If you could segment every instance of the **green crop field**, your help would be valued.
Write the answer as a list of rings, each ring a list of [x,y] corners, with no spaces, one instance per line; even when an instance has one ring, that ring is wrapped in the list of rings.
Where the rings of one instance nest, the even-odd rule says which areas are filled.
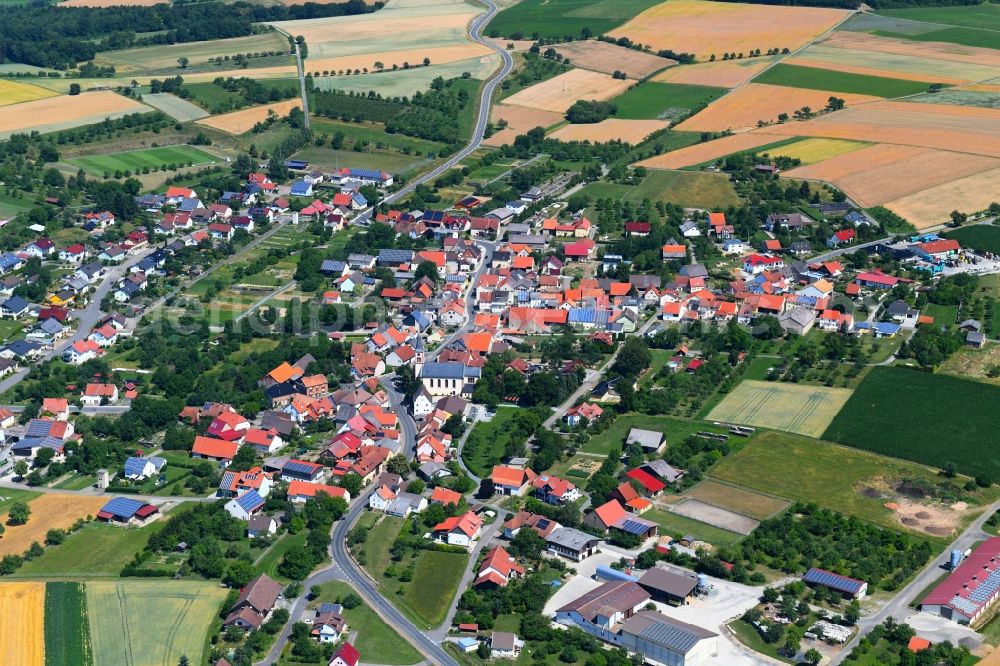
[[[176,70],[177,75],[185,72],[178,66],[177,59],[183,56],[189,59],[188,69],[195,68],[206,63],[211,58],[272,51],[287,52],[289,48],[287,40],[281,33],[274,31],[244,37],[153,46],[102,52],[95,60],[97,64],[115,66],[119,74],[132,75],[144,71]],[[217,70],[222,71],[238,69],[234,63],[223,63]],[[251,68],[265,58],[255,58],[250,60]],[[269,66],[285,63],[274,63],[272,58],[267,58]],[[294,64],[290,57],[286,57],[285,62]],[[252,76],[252,70],[247,70],[247,75]]]
[[[365,145],[371,145],[377,150],[380,145],[404,151],[408,150],[415,154],[419,152],[424,154],[437,153],[444,147],[443,143],[425,140],[400,134],[387,134],[384,130],[384,125],[379,123],[349,123],[317,117],[310,120],[311,127],[316,134],[327,135],[332,138],[338,133],[343,134],[346,141],[359,142]]]
[[[878,10],[878,14],[895,18],[988,30],[1000,30],[1000,4],[986,2],[982,4],[945,7],[923,7],[903,9]]]
[[[646,9],[658,4],[660,0],[631,0],[627,3],[620,0],[522,0],[515,5],[499,13],[487,26],[486,33],[509,37],[523,36],[530,39],[537,33],[538,37],[560,39],[566,37],[578,37],[585,28],[595,35],[607,32],[623,24]]]
[[[107,172],[123,171],[128,170],[134,173],[143,169],[157,170],[166,165],[174,164],[179,166],[188,164],[199,165],[211,164],[221,161],[220,158],[196,147],[185,145],[176,145],[101,155],[91,155],[68,159],[67,162],[81,168],[94,175],[100,176]]]
[[[971,475],[984,475],[992,479],[1000,479],[1000,458],[995,455],[996,414],[1000,412],[1000,388],[986,384],[945,375],[931,374],[903,367],[875,367],[865,378],[826,431],[824,439],[938,467],[954,462],[960,472]]]
[[[727,422],[781,430],[816,437],[821,435],[851,395],[851,390],[842,388],[831,388],[790,383],[744,380],[707,415],[709,420]]]
[[[642,119],[673,118],[684,114],[691,110],[705,105],[726,93],[726,89],[706,86],[653,82],[644,82],[612,100],[617,107],[616,117],[627,119]]]
[[[850,73],[796,65],[776,64],[757,77],[753,82],[760,83],[841,93],[861,94],[891,98],[922,93],[928,90],[930,84],[919,82]]]
[[[665,201],[685,206],[720,209],[739,204],[740,200],[727,175],[719,173],[705,173],[681,171],[651,171],[641,183],[633,188],[626,196],[627,200],[638,203],[647,198],[653,201]]]
[[[872,31],[874,35],[918,41],[947,42],[966,46],[988,48],[997,48],[998,34],[997,30],[983,30],[964,27],[948,27],[938,30],[915,33],[909,32],[901,33],[879,30]]]
[[[962,246],[978,251],[985,251],[1000,254],[1000,228],[990,225],[974,225],[956,229],[945,234],[947,238],[957,240]]]
[[[226,590],[211,582],[183,581],[96,581],[86,585],[87,606],[95,664],[120,664],[128,666],[153,666],[177,664],[183,654],[194,664],[204,663],[205,639],[227,595]]]
[[[387,624],[365,603],[356,608],[343,610],[343,614],[349,625],[351,631],[358,631],[358,637],[353,643],[364,656],[366,662],[398,666],[406,666],[422,661],[422,656],[391,627]],[[350,584],[335,581],[321,585],[318,602],[336,602],[354,591]]]
[[[45,645],[45,661],[48,666],[61,666],[69,664],[84,666],[94,663],[91,649],[84,584],[71,582],[51,582],[46,584],[45,593],[44,633]]]
[[[19,577],[42,578],[48,577],[69,578],[90,578],[100,576],[118,576],[122,568],[131,561],[135,554],[142,550],[150,537],[166,525],[166,520],[159,520],[144,528],[124,530],[115,526],[93,523],[68,536],[63,544],[45,550],[44,554],[24,564],[15,575]]]

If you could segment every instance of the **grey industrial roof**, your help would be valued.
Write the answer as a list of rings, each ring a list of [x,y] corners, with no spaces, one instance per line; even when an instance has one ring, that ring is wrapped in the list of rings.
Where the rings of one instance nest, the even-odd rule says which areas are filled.
[[[697,587],[698,581],[696,574],[671,570],[661,567],[653,567],[645,572],[637,581],[639,585],[645,588],[662,591],[674,597],[686,597]]]
[[[672,651],[687,654],[700,640],[717,636],[714,632],[670,618],[657,612],[649,611],[642,611],[625,621],[622,628],[623,633],[633,635],[662,646]]]
[[[546,541],[563,547],[568,549],[577,550],[585,548],[588,543],[599,541],[598,537],[592,535],[573,528],[563,527],[552,532],[546,539]]]

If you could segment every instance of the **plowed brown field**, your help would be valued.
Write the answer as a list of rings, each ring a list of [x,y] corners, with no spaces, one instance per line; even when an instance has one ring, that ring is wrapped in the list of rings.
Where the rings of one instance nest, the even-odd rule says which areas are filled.
[[[619,71],[634,79],[643,79],[660,70],[677,64],[675,61],[601,41],[588,40],[571,42],[555,46],[557,53],[568,58],[573,65],[579,67],[609,74]]]

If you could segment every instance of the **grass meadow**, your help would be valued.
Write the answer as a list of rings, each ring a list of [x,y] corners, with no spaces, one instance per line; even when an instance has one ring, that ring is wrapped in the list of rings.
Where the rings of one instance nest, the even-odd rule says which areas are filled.
[[[625,199],[637,203],[648,197],[651,201],[666,201],[684,206],[714,209],[723,209],[729,206],[739,205],[740,199],[727,175],[719,173],[705,173],[682,171],[651,171],[641,183],[628,192]]]
[[[706,105],[728,91],[723,88],[695,85],[652,82],[646,82],[640,84],[611,101],[619,107],[615,117],[626,119],[651,119],[676,117],[693,109]]]
[[[826,431],[823,438],[839,443],[937,467],[953,463],[960,472],[970,475],[984,475],[994,480],[1000,480],[1000,459],[995,454],[996,413],[1000,413],[1000,388],[982,383],[900,367],[874,367],[862,382]]]
[[[539,37],[560,39],[567,36],[578,37],[584,29],[588,29],[595,35],[607,32],[623,24],[646,9],[658,4],[660,0],[633,0],[629,2],[618,0],[524,0],[498,14],[485,29],[487,34],[496,34],[506,37],[521,35],[525,38]]]
[[[776,64],[754,79],[754,83],[759,83],[842,93],[860,94],[891,98],[917,94],[928,91],[929,83],[850,73],[796,65]]]

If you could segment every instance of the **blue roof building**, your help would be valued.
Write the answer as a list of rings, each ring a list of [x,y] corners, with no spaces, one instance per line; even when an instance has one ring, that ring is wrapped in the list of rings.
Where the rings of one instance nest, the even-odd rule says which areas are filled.
[[[290,192],[292,196],[311,196],[313,193],[313,184],[301,179],[295,181],[292,183]]]
[[[814,567],[809,569],[803,577],[804,582],[810,585],[818,585],[832,589],[852,598],[862,598],[866,595],[868,585],[866,582]]]
[[[97,519],[112,522],[127,523],[135,520],[144,520],[157,513],[158,509],[153,505],[145,503],[138,499],[123,497],[115,497],[104,505],[97,515]]]
[[[265,501],[256,490],[251,489],[226,503],[225,508],[233,517],[246,521],[253,515],[261,511],[265,505]]]

